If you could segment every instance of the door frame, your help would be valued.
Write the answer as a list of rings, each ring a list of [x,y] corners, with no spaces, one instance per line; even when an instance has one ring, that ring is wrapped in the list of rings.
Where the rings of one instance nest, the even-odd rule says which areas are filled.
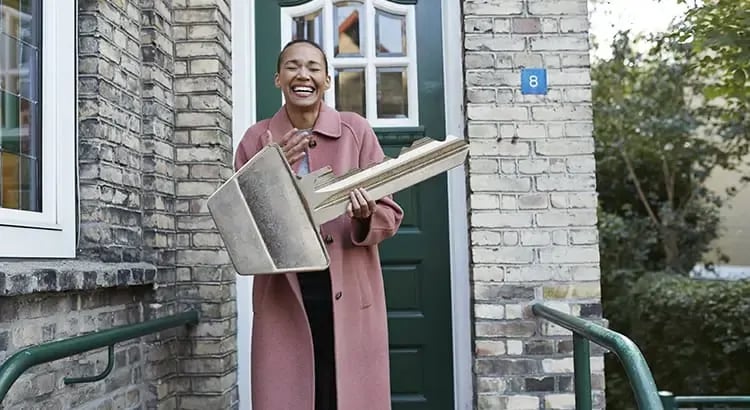
[[[459,410],[471,410],[473,403],[472,353],[471,344],[471,302],[468,213],[465,167],[458,167],[447,172],[450,261],[452,305],[454,394],[454,409]],[[234,153],[246,129],[256,121],[255,83],[255,41],[254,30],[246,30],[247,27],[254,27],[255,15],[255,0],[231,0],[232,58],[232,115],[233,151]],[[462,37],[462,12],[459,2],[448,0],[441,0],[443,27],[443,63],[445,123],[446,135],[453,135],[465,138]],[[236,275],[238,383],[240,410],[251,410],[250,383],[250,360],[252,313],[250,298],[252,294],[252,277],[243,277]],[[449,78],[461,81],[445,81]],[[246,89],[250,92],[238,92]]]

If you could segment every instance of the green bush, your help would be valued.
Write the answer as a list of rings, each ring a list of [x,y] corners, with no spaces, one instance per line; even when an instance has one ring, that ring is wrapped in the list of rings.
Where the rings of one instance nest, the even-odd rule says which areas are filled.
[[[605,315],[610,321],[610,327],[630,337],[642,350],[660,390],[669,390],[678,395],[717,395],[750,394],[750,281],[694,280],[677,275],[657,273],[639,274],[631,272],[610,276],[613,281],[608,286],[614,290],[620,280],[620,293],[605,304]],[[609,409],[633,409],[634,400],[623,370],[615,358],[609,354],[606,360],[607,384],[607,405]]]

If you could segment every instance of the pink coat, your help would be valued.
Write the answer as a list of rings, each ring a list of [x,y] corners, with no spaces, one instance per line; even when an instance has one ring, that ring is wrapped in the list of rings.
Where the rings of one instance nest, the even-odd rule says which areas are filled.
[[[384,289],[377,244],[395,234],[403,219],[403,211],[390,197],[378,201],[367,231],[357,230],[359,223],[344,215],[321,226],[321,234],[326,240],[331,260],[330,266],[333,300],[338,402],[340,410],[390,410],[389,352]],[[255,276],[253,290],[254,311],[251,360],[252,405],[254,410],[314,410],[314,372],[312,339],[300,292],[299,283],[295,274]],[[362,168],[385,157],[372,129],[366,120],[357,114],[337,111],[323,104],[314,129],[317,145],[308,151],[311,172],[328,165],[337,176],[353,168]],[[282,136],[293,127],[283,107],[272,118],[260,121],[247,130],[238,148],[234,165],[237,170],[268,142],[262,138],[268,129],[276,139]],[[296,171],[300,165],[298,161],[293,167]]]

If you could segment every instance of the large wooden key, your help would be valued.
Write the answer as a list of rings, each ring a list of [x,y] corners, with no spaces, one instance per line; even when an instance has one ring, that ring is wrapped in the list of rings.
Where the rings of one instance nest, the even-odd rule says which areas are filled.
[[[298,178],[285,159],[281,148],[273,143],[262,149],[209,197],[207,205],[222,238],[235,269],[241,275],[276,274],[322,270],[328,267],[330,259],[319,231],[319,225],[343,215],[349,202],[349,193],[355,188],[364,187],[375,201],[400,191],[464,163],[469,147],[464,140],[450,136],[443,141],[424,138],[403,149],[397,158],[390,158],[363,169],[356,169],[336,177],[328,166]]]

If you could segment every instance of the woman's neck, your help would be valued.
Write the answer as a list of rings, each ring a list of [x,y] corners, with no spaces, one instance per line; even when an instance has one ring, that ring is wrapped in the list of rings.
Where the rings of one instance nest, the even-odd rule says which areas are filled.
[[[320,109],[319,105],[306,110],[288,106],[285,107],[290,121],[293,126],[298,129],[309,129],[313,128],[318,117]]]

